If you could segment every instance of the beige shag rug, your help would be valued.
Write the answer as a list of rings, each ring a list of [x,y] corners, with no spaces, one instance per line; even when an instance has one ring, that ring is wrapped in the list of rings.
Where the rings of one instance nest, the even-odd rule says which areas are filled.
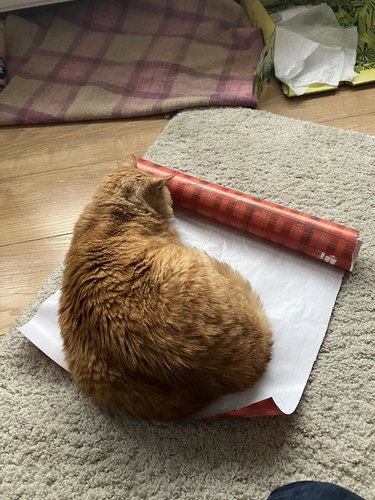
[[[264,500],[275,486],[296,480],[309,479],[337,482],[370,500],[375,498],[374,424],[375,378],[374,362],[375,204],[375,138],[364,135],[280,117],[269,113],[236,108],[184,111],[173,119],[146,155],[149,159],[312,214],[360,229],[364,244],[353,273],[346,275],[333,314],[328,331],[300,405],[294,415],[287,417],[267,417],[240,421],[198,422],[183,425],[150,423],[105,411],[81,396],[65,372],[44,356],[13,328],[0,346],[0,411],[1,415],[0,482],[1,497],[5,499],[164,499]],[[54,273],[19,321],[23,324],[35,311],[42,301],[58,288],[62,269]]]

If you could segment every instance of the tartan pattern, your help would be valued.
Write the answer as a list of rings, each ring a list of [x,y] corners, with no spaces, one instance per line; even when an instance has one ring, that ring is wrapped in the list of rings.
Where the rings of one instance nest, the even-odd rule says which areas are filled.
[[[14,124],[131,117],[163,113],[188,107],[215,105],[235,105],[256,107],[257,99],[252,93],[252,76],[259,61],[263,43],[260,29],[251,27],[245,11],[234,0],[191,0],[187,3],[176,0],[78,0],[71,3],[48,7],[48,11],[26,13],[24,17],[9,15],[5,21],[5,48],[2,34],[4,30],[0,30],[0,54],[4,51],[9,80],[0,95],[0,124]]]
[[[357,230],[319,218],[215,184],[191,176],[151,162],[138,157],[137,164],[140,170],[159,176],[176,174],[168,183],[174,203],[179,207],[190,210],[248,233],[312,257],[345,270],[351,270],[360,247],[359,234]]]

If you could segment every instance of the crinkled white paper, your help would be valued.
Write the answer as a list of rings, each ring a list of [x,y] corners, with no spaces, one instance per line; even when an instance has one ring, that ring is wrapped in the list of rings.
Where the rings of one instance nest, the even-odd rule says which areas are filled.
[[[175,222],[186,244],[200,248],[219,259],[228,262],[249,280],[262,299],[267,314],[271,322],[274,337],[273,356],[266,373],[254,387],[244,392],[223,397],[205,409],[199,416],[208,416],[218,414],[264,400],[271,397],[284,413],[289,414],[294,411],[300,399],[327,329],[330,317],[341,283],[343,271],[334,267],[245,234],[210,220],[184,212],[178,212]],[[43,303],[36,315],[25,325],[18,329],[41,350],[62,367],[68,369],[62,351],[62,346],[57,317],[59,291]]]
[[[304,6],[288,9],[273,15],[276,25],[276,30],[274,60],[275,74],[279,80],[285,83],[298,95],[303,94],[311,84],[317,83],[338,86],[340,81],[352,80],[358,75],[354,70],[358,37],[357,27],[342,28],[339,24],[332,9],[325,4],[314,6]]]

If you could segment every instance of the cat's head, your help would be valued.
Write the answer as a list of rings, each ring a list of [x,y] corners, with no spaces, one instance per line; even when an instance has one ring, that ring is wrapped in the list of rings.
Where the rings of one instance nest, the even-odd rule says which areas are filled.
[[[119,164],[119,168],[113,171],[104,178],[98,190],[97,194],[103,202],[108,201],[112,203],[116,203],[135,208],[138,212],[148,213],[153,212],[166,218],[170,218],[173,214],[172,205],[172,199],[169,191],[166,185],[171,176],[159,177],[144,173],[137,169],[136,160],[134,156],[130,156]]]

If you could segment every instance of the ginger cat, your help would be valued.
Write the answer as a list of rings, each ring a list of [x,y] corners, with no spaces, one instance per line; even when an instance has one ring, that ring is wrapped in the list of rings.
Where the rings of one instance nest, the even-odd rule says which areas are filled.
[[[244,278],[229,266],[196,249],[184,245],[170,222],[173,213],[171,197],[166,185],[168,179],[148,175],[137,170],[135,158],[131,156],[122,166],[105,177],[76,224],[72,241],[66,258],[59,312],[59,319],[65,355],[73,380],[85,394],[108,407],[147,419],[170,420],[188,417],[221,396],[248,389],[262,376],[270,359],[272,342],[270,326],[258,297]]]

